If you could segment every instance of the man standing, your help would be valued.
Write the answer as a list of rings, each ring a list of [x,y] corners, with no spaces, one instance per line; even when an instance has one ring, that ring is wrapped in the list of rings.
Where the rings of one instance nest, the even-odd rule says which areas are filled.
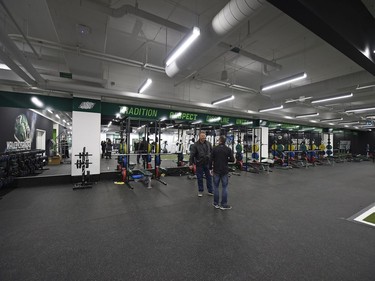
[[[196,166],[196,173],[198,184],[198,197],[202,197],[204,189],[203,184],[203,174],[205,175],[208,195],[213,196],[212,178],[209,169],[210,161],[210,157],[212,150],[212,146],[210,142],[206,141],[206,134],[203,132],[199,132],[199,139],[191,148],[189,163],[189,168],[192,169],[195,162]]]
[[[226,140],[225,136],[219,136],[219,145],[213,148],[210,166],[211,174],[213,169],[214,194],[214,199],[213,206],[218,209],[219,208],[222,210],[227,210],[233,208],[227,203],[228,191],[227,193],[228,181],[228,175],[229,171],[228,166],[228,162],[234,162],[235,160],[231,149],[224,144]],[[222,186],[222,192],[221,203],[219,206],[219,184],[221,180]]]

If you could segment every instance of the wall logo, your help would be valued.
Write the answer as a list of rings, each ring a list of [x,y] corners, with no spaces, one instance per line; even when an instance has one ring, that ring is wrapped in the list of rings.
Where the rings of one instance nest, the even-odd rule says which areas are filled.
[[[95,104],[94,102],[90,102],[86,101],[87,102],[81,102],[81,104],[77,107],[81,109],[89,110],[94,109],[92,108],[96,105]]]

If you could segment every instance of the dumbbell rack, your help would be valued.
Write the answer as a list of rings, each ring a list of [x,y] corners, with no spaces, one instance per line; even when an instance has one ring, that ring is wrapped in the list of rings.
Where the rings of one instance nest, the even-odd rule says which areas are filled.
[[[44,167],[47,163],[48,158],[44,154],[46,150],[40,150],[39,149],[35,150],[10,151],[0,154],[0,189],[5,188],[11,185],[15,177],[22,177],[26,176],[33,175],[40,173],[45,169]]]
[[[76,164],[77,168],[82,170],[82,173],[81,182],[75,183],[73,189],[73,190],[78,189],[80,189],[91,188],[93,184],[90,180],[90,171],[85,172],[87,171],[86,170],[92,162],[89,162],[89,160],[88,156],[93,156],[87,152],[86,151],[86,147],[83,147],[83,152],[76,155],[74,156],[79,156],[79,160],[78,158],[75,164]]]

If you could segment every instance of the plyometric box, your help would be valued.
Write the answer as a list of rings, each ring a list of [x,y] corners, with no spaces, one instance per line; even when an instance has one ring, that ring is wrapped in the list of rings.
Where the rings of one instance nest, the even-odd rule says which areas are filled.
[[[48,164],[51,165],[60,165],[61,163],[61,156],[51,156],[53,157],[49,157],[48,160]]]

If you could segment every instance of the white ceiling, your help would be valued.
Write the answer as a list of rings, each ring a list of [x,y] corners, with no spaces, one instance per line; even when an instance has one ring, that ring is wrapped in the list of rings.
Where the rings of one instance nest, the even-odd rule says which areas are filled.
[[[230,1],[218,0],[115,0],[111,1],[73,0],[2,0],[0,10],[2,35],[0,41],[6,54],[24,70],[25,66],[14,54],[19,51],[41,76],[32,90],[62,95],[84,95],[109,101],[155,106],[173,107],[182,110],[206,110],[227,115],[251,118],[265,118],[273,121],[328,126],[319,120],[340,117],[347,121],[364,121],[366,116],[374,113],[346,114],[345,109],[375,106],[374,87],[356,91],[357,85],[375,81],[372,75],[343,54],[266,1],[238,26],[229,32],[226,36],[209,39],[206,31],[215,15]],[[163,70],[165,58],[184,36],[187,29],[198,25],[206,42],[205,48],[188,50],[191,54],[189,64],[176,75],[170,78]],[[14,71],[0,70],[1,88],[29,91],[31,87]],[[261,85],[301,72],[307,72],[307,79],[266,92],[260,92]],[[353,98],[313,106],[310,100],[339,94],[353,92]],[[124,12],[124,5],[137,6],[139,10],[155,16],[155,20],[146,19],[142,16]],[[143,95],[137,94],[138,88],[147,77],[153,78],[153,84]],[[236,100],[215,106],[211,105],[211,101],[233,94]],[[296,115],[317,112],[321,115],[311,119],[295,119]],[[258,109],[284,105],[284,109],[260,114]],[[59,77],[59,72],[72,72],[73,80]],[[220,81],[224,68],[228,74],[228,81]],[[228,46],[241,48],[240,54],[231,51]],[[244,87],[241,91],[228,87],[233,84]],[[18,51],[8,46],[8,40],[15,43]],[[25,38],[26,36],[37,53],[34,54]],[[332,128],[344,126],[333,122]],[[80,34],[81,29],[86,29],[87,34]],[[290,98],[297,101],[285,104]],[[304,101],[299,97],[313,97]],[[254,61],[254,55],[261,58]],[[172,27],[172,23],[176,23],[178,27]],[[278,64],[279,69],[270,64]],[[169,21],[166,25],[161,20]],[[25,34],[23,38],[19,29]],[[121,16],[114,15],[123,12]]]

